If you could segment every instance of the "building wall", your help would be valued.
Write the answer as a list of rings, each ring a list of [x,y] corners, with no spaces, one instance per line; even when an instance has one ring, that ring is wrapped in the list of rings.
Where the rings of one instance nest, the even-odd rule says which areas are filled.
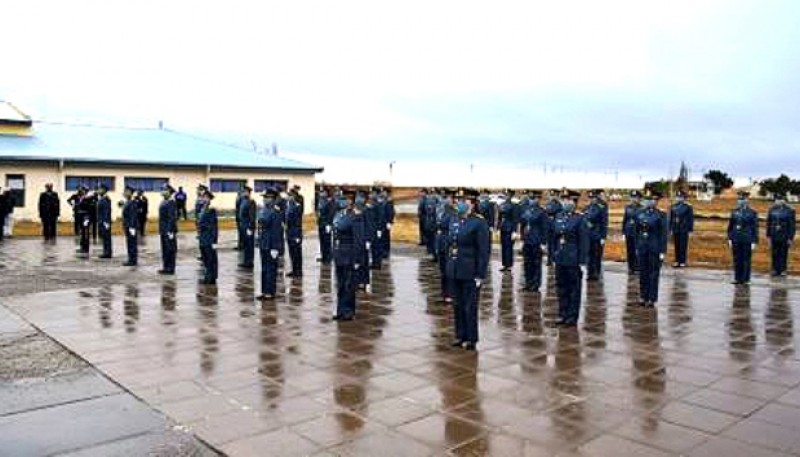
[[[209,170],[198,168],[153,167],[111,167],[68,164],[62,167],[57,164],[44,164],[43,163],[0,163],[0,187],[6,188],[7,174],[22,174],[25,178],[25,207],[14,209],[14,217],[18,220],[38,220],[38,203],[39,195],[44,189],[45,184],[52,183],[61,200],[61,220],[72,220],[72,210],[66,200],[73,193],[65,190],[65,179],[67,175],[84,176],[115,176],[115,188],[108,193],[112,201],[116,203],[121,200],[125,177],[150,177],[167,178],[174,188],[183,187],[188,196],[187,208],[191,211],[196,200],[196,186],[200,183],[208,184],[212,178],[245,179],[252,188],[256,179],[288,180],[288,186],[299,185],[306,202],[313,202],[315,181],[313,172],[288,173],[282,172],[262,172],[246,170]],[[236,193],[216,193],[214,204],[219,210],[234,209]],[[146,192],[145,194],[150,201],[150,218],[157,218],[157,206],[162,198],[158,192]],[[120,217],[121,209],[114,203],[113,208],[115,218]],[[306,213],[313,213],[313,204],[306,203],[305,208]],[[261,199],[254,195],[257,201]]]

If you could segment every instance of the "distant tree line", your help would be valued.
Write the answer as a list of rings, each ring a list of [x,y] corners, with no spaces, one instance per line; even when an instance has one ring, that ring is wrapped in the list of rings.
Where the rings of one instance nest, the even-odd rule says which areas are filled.
[[[760,182],[760,188],[759,192],[761,196],[765,196],[769,194],[781,193],[784,194],[800,195],[800,181],[791,179],[786,174],[782,174],[777,178],[766,179]]]

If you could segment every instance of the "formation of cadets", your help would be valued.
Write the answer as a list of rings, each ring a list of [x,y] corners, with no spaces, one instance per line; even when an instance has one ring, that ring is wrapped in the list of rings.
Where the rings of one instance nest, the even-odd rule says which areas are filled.
[[[583,280],[594,281],[602,279],[604,250],[609,231],[609,208],[602,189],[588,191],[589,203],[579,212],[577,206],[582,193],[564,189],[545,192],[507,190],[493,197],[488,190],[456,189],[420,189],[417,209],[420,243],[438,267],[443,301],[454,305],[455,345],[473,351],[478,341],[478,298],[491,259],[491,244],[495,232],[499,232],[501,269],[504,274],[513,269],[516,243],[521,242],[525,291],[538,292],[542,285],[543,263],[553,268],[559,305],[558,325],[578,325]],[[371,270],[380,269],[391,253],[391,233],[396,214],[390,188],[359,188],[320,187],[314,201],[319,239],[319,263],[334,264],[337,284],[337,306],[333,319],[345,321],[355,319],[357,291],[371,292]],[[291,268],[287,277],[302,277],[303,221],[305,202],[297,185],[286,192],[267,187],[256,202],[249,187],[243,187],[236,200],[237,247],[240,269],[253,270],[257,249],[261,266],[261,300],[274,300],[281,256],[287,251]],[[650,189],[632,191],[620,225],[630,274],[638,275],[641,305],[651,307],[657,302],[660,273],[671,234],[675,255],[673,267],[686,268],[690,235],[694,229],[694,211],[684,191],[678,191],[667,213],[657,207],[662,195]],[[79,254],[88,255],[91,238],[101,238],[103,258],[112,258],[112,204],[106,187],[100,184],[94,191],[82,187],[67,200],[73,209],[75,234],[79,239]],[[727,235],[734,261],[735,284],[746,284],[750,281],[752,252],[759,240],[759,215],[749,204],[749,194],[740,191],[735,209],[730,214]],[[203,267],[202,284],[215,285],[218,275],[219,214],[213,204],[214,194],[204,185],[198,185],[195,210],[197,241]],[[186,194],[166,184],[158,210],[158,228],[163,264],[159,274],[170,275],[175,273],[179,216],[186,217]],[[779,193],[766,218],[766,235],[771,246],[773,276],[786,275],[789,250],[796,234],[795,211]],[[145,193],[127,186],[123,192],[121,226],[126,242],[127,259],[123,266],[135,266],[138,262],[138,248],[146,229],[149,206]],[[38,203],[45,241],[54,241],[60,208],[58,195],[48,184]]]

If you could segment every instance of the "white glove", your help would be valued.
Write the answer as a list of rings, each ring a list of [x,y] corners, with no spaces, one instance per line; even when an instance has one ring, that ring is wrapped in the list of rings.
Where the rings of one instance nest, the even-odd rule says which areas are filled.
[[[173,233],[167,233],[168,239],[170,240],[174,240],[175,236],[175,234]]]
[[[580,269],[582,273],[583,274],[585,275],[587,269],[586,265],[580,265]]]
[[[129,228],[128,231],[130,235],[131,236],[135,236],[136,234],[136,229],[132,228]]]
[[[482,284],[482,280],[478,278],[476,278],[474,279],[476,288],[480,288]]]
[[[600,242],[601,246],[604,246],[606,244],[606,240],[605,239],[601,239]]]
[[[757,244],[753,243],[751,245],[751,249],[754,250],[756,249]]]
[[[279,253],[278,250],[272,249],[274,250],[270,250],[270,255],[272,258],[273,259],[277,259]]]
[[[331,233],[332,228],[331,227],[330,225],[326,225],[325,227],[325,231],[327,234]]]
[[[211,247],[213,250],[217,250],[218,248],[218,244],[212,244]]]
[[[371,243],[370,242],[366,242],[366,248],[368,251],[371,247]]]
[[[379,230],[377,232],[377,238],[380,238],[378,239],[382,238],[382,232],[383,231]]]
[[[249,229],[247,229],[246,232],[246,234],[248,237],[253,235],[253,231]]]
[[[664,257],[665,259],[665,254],[661,253],[660,255],[659,253],[659,258],[663,263]]]
[[[730,240],[728,240],[729,247],[732,247],[733,242]]]
[[[108,223],[104,223],[103,225],[106,230],[110,230],[110,224]]]
[[[294,240],[296,244],[300,244],[301,240],[300,238],[295,238],[295,240]]]
[[[354,269],[357,270],[361,267],[360,266],[359,264],[354,264]]]
[[[392,228],[392,224],[391,223],[387,223],[386,225],[386,229],[389,230],[393,229]]]
[[[626,241],[626,235],[623,234],[622,236],[622,240],[625,241]]]
[[[519,238],[519,237],[518,233],[514,232],[513,234],[512,232],[511,239],[514,240],[518,240]]]

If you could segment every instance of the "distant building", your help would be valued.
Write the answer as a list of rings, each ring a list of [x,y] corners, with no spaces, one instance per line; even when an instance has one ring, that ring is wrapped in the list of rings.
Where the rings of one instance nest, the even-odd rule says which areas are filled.
[[[322,168],[268,154],[254,152],[250,150],[163,128],[131,128],[49,123],[34,121],[11,104],[0,101],[0,187],[12,190],[16,202],[15,219],[38,219],[38,197],[46,183],[52,183],[62,199],[62,220],[70,219],[72,212],[66,200],[81,184],[93,188],[101,182],[109,187],[112,200],[118,201],[126,184],[145,191],[151,201],[158,203],[161,186],[167,182],[176,188],[182,186],[188,195],[188,206],[193,208],[196,186],[200,183],[208,185],[216,193],[215,205],[221,209],[234,209],[236,191],[246,183],[259,192],[269,185],[283,187],[299,185],[306,201],[313,201],[315,176]],[[151,205],[151,216],[155,216],[156,205]],[[313,212],[313,205],[306,205],[306,212]],[[119,209],[114,205],[116,217]]]

